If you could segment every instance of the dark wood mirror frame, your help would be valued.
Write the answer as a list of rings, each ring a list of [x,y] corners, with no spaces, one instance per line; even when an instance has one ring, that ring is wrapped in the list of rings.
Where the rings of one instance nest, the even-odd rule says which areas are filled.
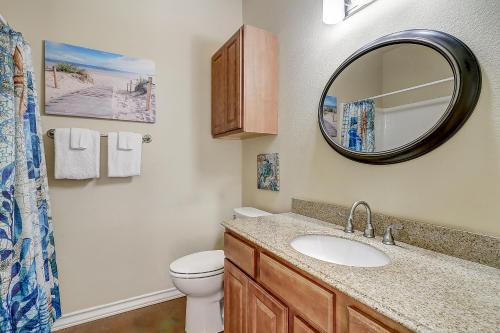
[[[370,164],[389,164],[407,161],[423,155],[438,147],[454,135],[465,123],[473,111],[479,98],[481,87],[481,71],[477,60],[473,53],[463,42],[451,35],[438,31],[417,29],[398,32],[382,37],[361,48],[344,61],[329,79],[321,96],[318,113],[319,125],[324,138],[333,149],[344,156],[355,161]],[[454,78],[454,90],[450,104],[440,120],[429,130],[421,136],[413,141],[397,148],[385,151],[369,153],[351,151],[336,143],[327,134],[322,116],[324,100],[332,84],[342,71],[357,59],[370,52],[382,47],[401,43],[411,43],[427,46],[439,52],[448,62],[453,72]]]

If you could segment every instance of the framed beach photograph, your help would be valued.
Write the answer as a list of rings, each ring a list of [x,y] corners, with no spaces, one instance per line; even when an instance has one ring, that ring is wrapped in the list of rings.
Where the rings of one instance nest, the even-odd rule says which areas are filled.
[[[45,110],[46,114],[110,119],[154,123],[156,119],[156,100],[155,65],[153,61],[61,43],[45,41]]]
[[[329,136],[334,138],[338,136],[338,119],[337,100],[336,96],[326,96],[323,105],[323,118],[326,131]]]

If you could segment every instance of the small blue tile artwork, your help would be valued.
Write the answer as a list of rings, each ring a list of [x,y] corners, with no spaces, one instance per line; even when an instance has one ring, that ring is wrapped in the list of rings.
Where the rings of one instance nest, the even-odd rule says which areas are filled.
[[[280,191],[279,170],[279,153],[270,153],[268,154],[259,154],[257,157],[257,185],[258,189],[261,189],[273,191]]]

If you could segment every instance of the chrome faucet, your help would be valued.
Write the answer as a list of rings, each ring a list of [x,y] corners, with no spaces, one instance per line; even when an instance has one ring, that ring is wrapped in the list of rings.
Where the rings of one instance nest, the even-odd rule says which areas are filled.
[[[357,206],[361,205],[365,206],[367,214],[367,223],[364,232],[364,236],[368,238],[374,238],[374,229],[371,220],[371,211],[370,207],[368,203],[364,201],[356,201],[352,206],[350,213],[344,232],[348,233],[352,233],[354,232],[353,221],[353,217],[355,210]]]

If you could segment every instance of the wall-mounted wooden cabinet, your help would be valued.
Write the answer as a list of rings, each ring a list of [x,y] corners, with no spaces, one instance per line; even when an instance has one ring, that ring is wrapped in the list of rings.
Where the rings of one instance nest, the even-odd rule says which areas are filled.
[[[225,308],[224,333],[411,333],[411,331],[343,293],[302,272],[297,268],[275,257],[247,240],[226,232],[225,237],[225,255],[225,284],[224,289]]]
[[[244,24],[212,57],[212,135],[217,138],[221,137],[242,138],[270,134],[277,134],[278,120],[278,45],[277,38],[269,32]]]

